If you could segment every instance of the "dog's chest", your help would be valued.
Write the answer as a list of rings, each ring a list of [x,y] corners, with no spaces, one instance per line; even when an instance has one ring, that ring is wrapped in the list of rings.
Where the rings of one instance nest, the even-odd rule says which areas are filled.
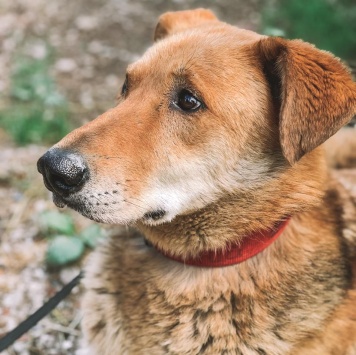
[[[142,245],[140,241],[131,242],[124,247],[112,242],[97,252],[88,271],[87,282],[90,286],[84,300],[84,320],[83,325],[88,341],[97,353],[110,354],[266,354],[287,354],[298,341],[318,329],[325,318],[342,296],[342,275],[336,275],[332,289],[324,276],[317,273],[317,265],[309,265],[310,269],[303,272],[260,270],[257,274],[249,272],[259,260],[252,261],[251,265],[237,266],[219,269],[203,269],[184,266],[164,259]],[[323,270],[330,278],[330,270]],[[334,283],[340,279],[340,285]]]
[[[271,309],[261,304],[249,295],[236,295],[228,291],[221,290],[221,293],[217,293],[213,296],[207,295],[194,301],[185,295],[177,295],[176,303],[161,291],[153,292],[149,301],[146,321],[147,329],[151,329],[151,340],[156,337],[162,348],[162,354],[266,354],[284,354],[291,348],[288,340],[283,338],[283,332],[280,328],[277,320],[272,314]]]

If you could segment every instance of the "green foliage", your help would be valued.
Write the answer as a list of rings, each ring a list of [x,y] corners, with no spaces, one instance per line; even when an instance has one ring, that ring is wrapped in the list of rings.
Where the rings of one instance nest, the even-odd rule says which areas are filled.
[[[26,56],[20,56],[15,60],[11,76],[11,83],[10,94],[6,101],[6,106],[0,112],[0,124],[13,138],[19,144],[24,145],[30,143],[55,143],[70,131],[68,104],[64,96],[60,94],[52,77],[49,72],[51,61],[49,56],[44,59],[39,60]]]
[[[46,211],[40,215],[39,220],[40,225],[41,225],[43,230],[49,234],[54,233],[60,233],[68,235],[74,234],[75,230],[74,226],[74,222],[71,216],[61,213],[54,211]]]
[[[319,48],[330,51],[345,59],[353,59],[356,55],[356,2],[352,0],[333,1],[329,0],[276,0],[266,7],[263,12],[262,19],[263,32],[269,35],[273,35],[273,31],[279,31],[280,35],[284,32],[286,37],[291,38],[300,38],[306,41],[313,43]]]
[[[76,233],[74,221],[70,215],[54,211],[46,211],[39,216],[39,223],[43,232],[51,239],[47,250],[46,259],[48,265],[56,267],[65,265],[72,262],[79,260],[84,253],[87,247],[94,248],[97,244],[105,235],[102,229],[97,225],[93,224],[84,229],[80,233]]]
[[[53,238],[48,247],[47,252],[47,261],[49,265],[54,266],[61,266],[70,263],[79,259],[84,251],[84,244],[80,238],[72,236],[68,236],[58,235]]]
[[[94,248],[101,239],[103,238],[104,234],[102,229],[96,224],[92,224],[81,232],[79,236],[85,245],[91,248]]]

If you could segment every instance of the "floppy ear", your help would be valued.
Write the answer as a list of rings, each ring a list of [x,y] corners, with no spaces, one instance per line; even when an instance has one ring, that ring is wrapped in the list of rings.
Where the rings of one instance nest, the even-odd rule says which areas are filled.
[[[215,16],[210,10],[202,9],[197,9],[193,10],[182,11],[172,12],[167,12],[160,16],[159,21],[156,27],[154,36],[154,40],[156,41],[165,37],[172,34],[182,31],[186,29],[198,26],[205,22],[218,20]]]
[[[345,124],[349,121],[356,112],[356,84],[352,80],[350,73],[340,61],[329,53],[317,49],[313,46],[300,40],[288,40],[270,37],[262,39],[258,44],[258,54],[261,58],[264,72],[270,84],[273,97],[279,110],[279,131],[282,150],[286,159],[292,164],[299,160],[302,156],[317,147],[334,134]]]

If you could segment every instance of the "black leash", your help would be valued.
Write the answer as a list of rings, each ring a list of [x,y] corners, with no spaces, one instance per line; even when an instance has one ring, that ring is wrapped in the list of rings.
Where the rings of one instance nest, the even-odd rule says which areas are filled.
[[[83,275],[83,272],[80,272],[74,279],[67,284],[36,311],[14,329],[8,333],[0,339],[0,352],[6,349],[11,345],[19,338],[35,325],[55,308],[63,299],[67,297],[75,286],[79,284],[79,282]]]

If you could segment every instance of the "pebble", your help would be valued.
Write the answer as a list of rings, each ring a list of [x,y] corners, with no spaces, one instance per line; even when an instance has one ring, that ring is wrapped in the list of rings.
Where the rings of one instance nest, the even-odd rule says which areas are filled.
[[[78,267],[69,267],[62,269],[60,272],[60,279],[61,281],[64,285],[68,283],[73,279],[79,274],[80,270]]]
[[[96,28],[97,26],[97,18],[93,16],[79,16],[75,21],[77,28],[83,31],[90,31]]]
[[[74,71],[77,67],[76,61],[70,58],[60,58],[55,64],[55,69],[60,72],[65,73],[69,73]]]

